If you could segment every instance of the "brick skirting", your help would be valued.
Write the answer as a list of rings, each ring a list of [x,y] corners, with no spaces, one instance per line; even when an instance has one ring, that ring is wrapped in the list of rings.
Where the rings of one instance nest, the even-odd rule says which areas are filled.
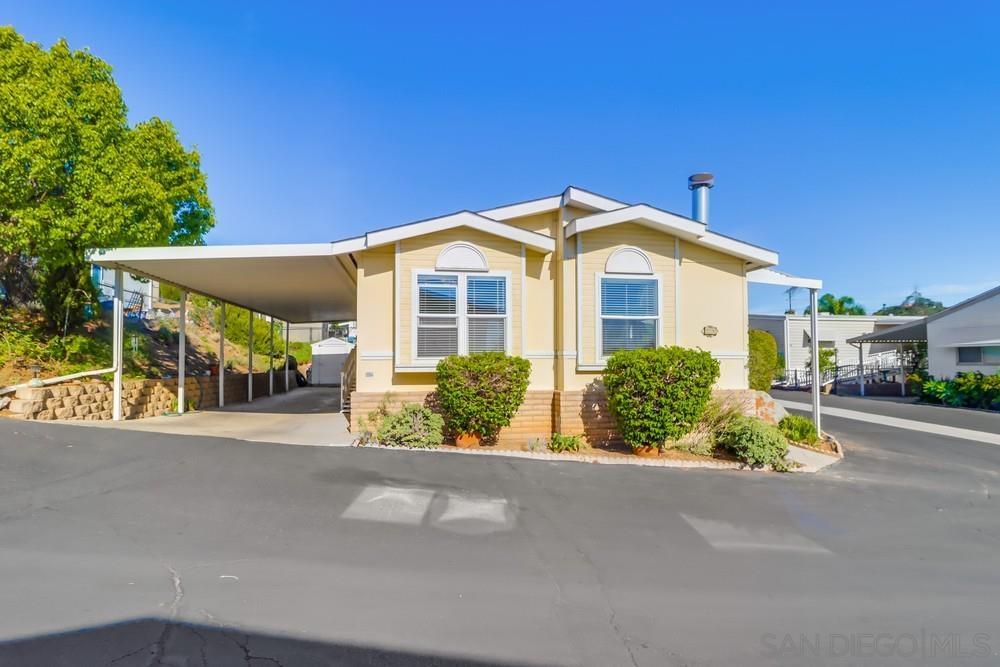
[[[547,440],[553,432],[571,435],[582,435],[591,446],[602,447],[622,444],[604,390],[598,383],[594,383],[584,390],[568,392],[550,391],[528,391],[525,400],[509,426],[501,431],[499,438],[501,442],[522,445],[538,438]],[[354,433],[358,432],[361,419],[367,417],[386,397],[390,411],[397,410],[404,403],[417,403],[433,407],[429,392],[394,392],[390,394],[354,392],[351,397],[350,429]],[[751,390],[716,390],[713,394],[717,399],[736,402],[744,414],[755,416],[771,423],[776,423],[780,411],[773,399],[767,393]]]
[[[549,391],[528,391],[510,426],[502,430],[499,436],[499,440],[506,443],[523,444],[535,438],[548,438],[553,431],[553,396],[555,392]],[[352,392],[351,399],[350,428],[353,433],[358,433],[361,419],[366,419],[385,398],[391,412],[398,409],[404,403],[415,403],[432,406],[431,392],[394,392],[390,394],[357,392]]]
[[[111,382],[100,380],[80,381],[38,388],[19,388],[8,408],[14,417],[31,420],[69,419],[74,420],[108,420],[112,419],[113,391]],[[124,380],[122,398],[124,419],[133,419],[157,416],[176,409],[177,379]],[[218,407],[218,376],[186,376],[185,381],[185,400],[190,410]],[[247,374],[226,374],[225,379],[225,401],[227,405],[247,402]],[[254,396],[266,396],[268,392],[268,377],[265,373],[254,373]],[[275,371],[274,376],[274,390],[275,394],[284,392],[283,371]],[[289,371],[289,389],[296,388],[294,372]]]

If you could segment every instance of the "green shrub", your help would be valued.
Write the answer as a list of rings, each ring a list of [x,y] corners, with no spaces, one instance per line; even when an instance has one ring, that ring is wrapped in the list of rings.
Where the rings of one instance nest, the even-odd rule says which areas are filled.
[[[358,421],[358,434],[354,441],[359,445],[363,445],[376,444],[378,440],[377,435],[383,421],[389,414],[389,406],[392,399],[392,392],[386,392],[376,408],[368,413],[368,415],[360,417]]]
[[[654,349],[622,350],[612,354],[602,376],[610,407],[624,441],[633,448],[648,446],[663,448],[666,441],[677,439],[692,430],[702,414],[711,396],[712,387],[719,376],[719,364],[708,352],[673,346]]]
[[[694,429],[675,444],[674,448],[694,454],[705,456],[711,456],[716,450],[720,433],[724,431],[733,420],[741,418],[743,414],[738,404],[730,400],[721,400],[711,399],[706,406]]]
[[[777,343],[773,335],[766,331],[751,329],[749,333],[749,351],[748,366],[749,388],[764,391],[770,390],[776,373],[779,369],[778,364],[778,358]]]
[[[270,329],[274,331],[274,350],[279,353],[284,347],[283,325],[276,321],[270,322],[264,317],[258,315],[253,318],[254,342],[254,353],[266,355],[270,350]],[[227,340],[235,344],[247,347],[249,342],[250,312],[244,308],[230,305],[226,307],[225,335]],[[214,314],[214,324],[218,329],[220,321],[220,309],[216,306]]]
[[[809,419],[800,415],[789,414],[780,421],[778,426],[787,439],[791,441],[813,445],[817,443],[819,439],[814,423]]]
[[[733,421],[719,435],[720,443],[742,461],[753,467],[771,466],[776,470],[785,471],[789,468],[785,457],[788,451],[788,444],[785,437],[779,429],[758,419],[743,416]]]
[[[930,378],[924,380],[919,393],[921,400],[930,403],[942,404],[954,407],[966,407],[996,410],[1000,410],[1000,372],[992,375],[985,375],[978,371],[957,374],[954,379],[937,380]]]
[[[568,452],[578,452],[581,448],[581,437],[578,435],[565,435],[554,432],[548,444],[548,449],[553,452],[559,453]]]
[[[821,373],[835,370],[837,366],[836,357],[837,351],[833,348],[820,348],[819,351],[820,369]],[[806,367],[812,369],[812,360],[810,359],[806,361]]]
[[[401,406],[400,411],[389,414],[383,418],[377,432],[378,442],[383,445],[417,448],[430,448],[440,446],[443,441],[443,433],[444,423],[442,418],[426,407],[413,403],[406,403]]]
[[[486,439],[494,438],[504,426],[508,426],[524,399],[530,375],[530,362],[519,357],[509,356],[501,352],[484,352],[461,356],[455,355],[444,358],[437,365],[437,399],[449,430],[455,434],[470,433]]]

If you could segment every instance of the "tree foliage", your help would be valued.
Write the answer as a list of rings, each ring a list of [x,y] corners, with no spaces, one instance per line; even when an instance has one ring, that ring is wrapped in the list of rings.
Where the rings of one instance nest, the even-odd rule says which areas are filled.
[[[818,299],[818,313],[828,313],[834,315],[853,315],[860,316],[866,314],[866,309],[851,296],[838,297],[831,293],[825,293]],[[811,312],[811,308],[807,307],[804,312],[807,314]]]
[[[269,322],[265,317],[258,315],[253,318],[254,345],[252,350],[256,354],[267,355],[270,351],[270,332],[273,331],[274,341],[274,351],[276,355],[283,355],[284,344],[283,325],[277,321]],[[230,305],[225,309],[225,333],[226,339],[238,345],[249,346],[250,313],[247,309]],[[217,329],[221,326],[221,308],[217,305],[214,310],[214,323]]]
[[[70,305],[72,319],[78,321],[94,294],[85,257],[87,250],[100,247],[199,244],[213,224],[213,212],[197,152],[184,149],[172,125],[158,118],[129,126],[127,109],[108,63],[85,51],[73,51],[63,39],[47,50],[22,38],[13,28],[3,26],[0,30],[0,276],[6,280],[30,270],[36,280],[35,298],[43,304],[50,324],[61,323],[63,311]]]
[[[748,370],[749,388],[763,391],[770,391],[776,372],[779,370],[778,359],[777,342],[773,335],[766,331],[751,329],[749,333],[749,347]]]
[[[912,293],[903,300],[899,305],[893,306],[884,306],[874,314],[877,315],[901,315],[924,316],[936,313],[946,309],[942,302],[936,301],[923,296],[916,288]]]

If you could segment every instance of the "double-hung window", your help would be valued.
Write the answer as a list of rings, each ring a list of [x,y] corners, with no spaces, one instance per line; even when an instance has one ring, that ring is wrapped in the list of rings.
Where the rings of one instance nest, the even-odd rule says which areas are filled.
[[[417,356],[421,358],[438,358],[458,353],[459,335],[458,289],[459,285],[459,275],[440,275],[422,274],[417,276],[417,303],[418,307],[417,328]]]
[[[616,277],[600,275],[599,280],[599,340],[601,357],[607,357],[619,350],[654,348],[658,345],[659,314],[659,280],[655,277]]]
[[[416,274],[416,358],[424,360],[435,360],[449,355],[488,351],[507,351],[509,307],[507,275],[475,275],[428,272]]]

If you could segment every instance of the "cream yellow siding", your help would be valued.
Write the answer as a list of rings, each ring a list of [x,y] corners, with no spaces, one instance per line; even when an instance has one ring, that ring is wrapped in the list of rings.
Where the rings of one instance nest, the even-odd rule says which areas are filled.
[[[581,252],[581,265],[579,305],[580,328],[578,358],[580,367],[593,366],[602,364],[597,336],[598,322],[597,305],[598,275],[604,273],[607,261],[615,251],[628,247],[638,248],[648,257],[652,265],[653,275],[659,279],[659,345],[672,345],[675,341],[674,279],[675,275],[674,237],[651,229],[636,223],[623,223],[578,234],[576,242]]]
[[[739,389],[747,387],[746,368],[748,318],[747,307],[747,286],[743,260],[701,246],[681,241],[680,245],[681,255],[680,271],[679,346],[708,350],[719,360],[722,371],[718,387],[723,388]]]
[[[508,302],[510,325],[510,352],[515,355],[522,355],[521,339],[522,247],[520,243],[468,228],[456,228],[399,241],[398,272],[398,296],[399,338],[397,342],[397,368],[416,366],[414,339],[416,332],[412,330],[413,307],[412,301],[414,271],[433,271],[440,252],[453,243],[462,242],[472,244],[485,255],[490,272],[508,272],[510,276]]]
[[[355,256],[358,265],[357,310],[357,322],[359,334],[357,345],[357,387],[360,392],[386,391],[392,382],[392,359],[394,340],[393,298],[394,288],[394,267],[395,255],[394,248],[390,246],[359,252]]]

